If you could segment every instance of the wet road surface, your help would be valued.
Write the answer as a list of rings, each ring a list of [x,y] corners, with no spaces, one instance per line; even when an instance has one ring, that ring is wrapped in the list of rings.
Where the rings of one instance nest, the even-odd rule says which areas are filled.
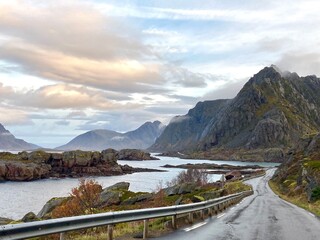
[[[195,224],[186,228],[181,229],[157,239],[184,240],[190,239],[201,240],[269,240],[313,240],[320,239],[320,220],[312,214],[281,199],[271,191],[268,185],[268,181],[274,173],[274,169],[267,171],[266,176],[248,180],[247,183],[252,185],[254,190],[254,194],[246,198],[240,203],[213,217],[201,223]]]

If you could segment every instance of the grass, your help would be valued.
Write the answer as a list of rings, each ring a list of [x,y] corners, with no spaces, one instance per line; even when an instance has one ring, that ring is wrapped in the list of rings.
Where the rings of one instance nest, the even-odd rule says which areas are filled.
[[[317,201],[312,203],[308,202],[306,195],[298,195],[288,196],[282,193],[281,189],[279,187],[274,181],[270,180],[269,183],[270,188],[278,195],[283,199],[300,207],[315,214],[315,215],[320,216],[320,200]]]

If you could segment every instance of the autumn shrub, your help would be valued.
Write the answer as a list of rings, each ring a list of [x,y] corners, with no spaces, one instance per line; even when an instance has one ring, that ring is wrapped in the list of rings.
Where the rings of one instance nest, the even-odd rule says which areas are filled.
[[[95,207],[99,199],[100,194],[102,190],[102,186],[99,183],[92,179],[80,179],[78,187],[73,188],[71,191],[69,200],[62,205],[58,207],[53,210],[52,215],[55,218],[73,216],[96,213],[96,209]]]
[[[185,171],[181,171],[175,178],[165,184],[168,186],[168,187],[184,183],[195,183],[199,186],[203,186],[209,183],[209,179],[208,174],[205,170],[201,169],[189,169]]]

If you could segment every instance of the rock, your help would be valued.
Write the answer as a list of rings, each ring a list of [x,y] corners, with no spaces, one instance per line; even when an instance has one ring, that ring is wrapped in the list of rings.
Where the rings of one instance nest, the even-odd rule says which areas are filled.
[[[129,182],[120,182],[118,183],[117,183],[102,190],[104,191],[102,192],[107,191],[105,192],[110,191],[128,191],[130,184]]]
[[[170,196],[177,195],[179,191],[180,187],[179,185],[175,185],[175,186],[164,188],[163,190],[166,196]]]
[[[227,180],[238,180],[242,178],[242,175],[240,171],[236,170],[232,171],[231,171],[225,174],[226,181]]]
[[[0,225],[4,225],[8,224],[13,221],[14,221],[14,220],[6,218],[0,217]]]
[[[182,183],[184,184],[176,185],[171,187],[165,188],[163,190],[165,194],[165,195],[169,196],[181,194],[184,194],[193,192],[196,188],[197,187],[196,184],[192,183]]]
[[[0,162],[0,179],[15,181],[26,181],[44,178],[48,177],[51,169],[50,165],[45,164],[41,164],[41,165],[33,163],[11,162]]]
[[[194,183],[184,183],[182,184],[181,184],[179,189],[178,194],[184,194],[193,192],[196,188],[198,186]]]
[[[183,197],[181,196],[175,201],[175,205],[180,205],[180,204],[182,201]]]
[[[92,154],[93,153],[84,151],[78,150],[74,151],[68,151],[63,153],[63,165],[69,168],[71,168],[75,166],[85,167],[86,166],[90,166],[91,160],[91,156]]]
[[[28,154],[28,156],[27,156],[29,161],[31,161],[35,163],[47,163],[49,160],[51,156],[51,154],[40,150],[36,150],[38,151],[34,151]]]
[[[143,194],[129,198],[125,200],[120,204],[122,205],[134,205],[135,203],[149,200],[153,198],[153,194],[149,193],[144,193],[146,194]]]
[[[118,155],[118,151],[117,151],[113,149],[109,148],[110,149],[103,150],[101,153],[101,157],[102,161],[108,164],[112,165],[116,165],[117,163]]]
[[[121,202],[120,195],[121,197],[121,192],[117,191],[103,191],[100,195],[99,200],[97,205],[102,207],[103,206],[117,205]]]
[[[119,151],[118,161],[119,160],[159,160],[158,158],[152,157],[150,153],[145,152],[141,150],[135,149],[123,149]]]
[[[37,221],[39,220],[36,215],[32,212],[30,212],[26,214],[22,219],[23,222],[30,222]]]
[[[36,217],[38,218],[42,218],[47,214],[53,211],[56,207],[60,205],[69,198],[63,197],[59,198],[53,198],[48,201],[43,207],[37,215]]]

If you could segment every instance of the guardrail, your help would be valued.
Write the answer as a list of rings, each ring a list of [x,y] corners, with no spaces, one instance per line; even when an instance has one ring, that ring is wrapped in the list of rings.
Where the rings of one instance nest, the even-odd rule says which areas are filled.
[[[193,222],[193,212],[201,211],[201,217],[203,218],[204,214],[204,210],[208,210],[209,216],[212,216],[212,211],[215,211],[216,214],[220,211],[225,209],[229,206],[239,201],[243,198],[252,194],[253,194],[252,190],[238,193],[202,202],[189,204],[165,207],[134,210],[111,212],[104,213],[63,218],[46,220],[19,224],[15,224],[0,226],[0,239],[3,240],[23,239],[53,234],[60,233],[60,239],[64,239],[64,233],[70,231],[102,226],[108,226],[108,239],[111,240],[112,236],[113,226],[118,223],[120,223],[144,220],[144,225],[143,238],[146,239],[148,235],[148,220],[156,218],[172,216],[172,227],[177,228],[176,219],[177,221],[177,215],[184,214],[189,214],[189,221]]]

